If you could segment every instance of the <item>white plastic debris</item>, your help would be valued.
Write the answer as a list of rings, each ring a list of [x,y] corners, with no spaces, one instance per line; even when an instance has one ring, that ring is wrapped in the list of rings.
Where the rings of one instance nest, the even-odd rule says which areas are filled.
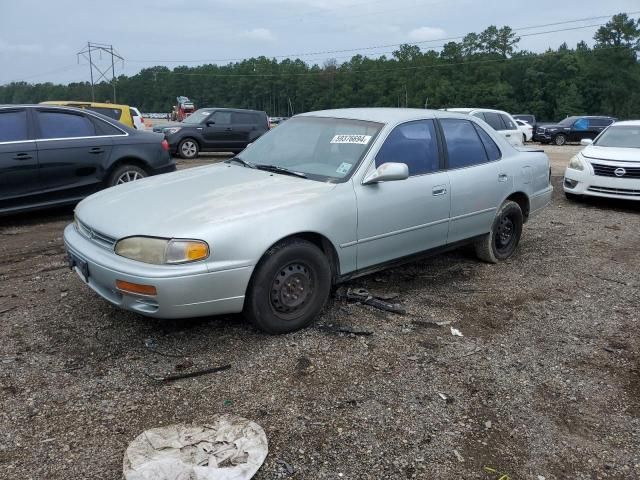
[[[264,462],[268,452],[268,442],[263,429],[256,423],[234,415],[217,415],[207,425],[177,424],[145,431],[132,442],[126,450],[123,462],[123,472],[125,480],[248,480],[252,478]]]
[[[451,327],[450,328],[451,334],[454,336],[463,337],[463,335],[461,331],[455,328]]]

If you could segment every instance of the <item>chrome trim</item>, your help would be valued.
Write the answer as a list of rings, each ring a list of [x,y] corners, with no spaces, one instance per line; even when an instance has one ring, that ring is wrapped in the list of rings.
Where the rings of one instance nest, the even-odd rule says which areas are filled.
[[[0,145],[14,144],[21,143],[33,143],[37,141],[35,140],[19,140],[17,141],[8,141],[0,142]]]
[[[97,135],[93,136],[75,137],[52,138],[48,139],[43,138],[34,140],[36,142],[56,141],[71,140],[89,139],[100,138],[110,138],[125,137],[130,135],[126,133],[122,135]]]

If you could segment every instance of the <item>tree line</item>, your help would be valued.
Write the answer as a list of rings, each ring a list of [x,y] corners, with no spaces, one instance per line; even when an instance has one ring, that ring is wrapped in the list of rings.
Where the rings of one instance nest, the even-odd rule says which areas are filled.
[[[604,114],[624,118],[640,118],[640,64],[637,57],[640,46],[640,22],[620,13],[595,32],[593,48],[582,41],[572,48],[565,44],[556,49],[538,53],[517,49],[520,39],[510,27],[490,27],[479,34],[470,33],[459,42],[449,42],[440,49],[423,51],[416,45],[402,45],[390,55],[373,58],[357,54],[344,63],[331,58],[320,65],[298,59],[279,60],[260,57],[223,65],[180,66],[172,69],[162,66],[147,68],[132,76],[117,77],[117,102],[136,106],[144,112],[169,112],[177,95],[187,95],[199,107],[211,106],[262,109],[272,116],[285,116],[306,111],[347,107],[390,107],[439,108],[466,106],[502,109],[514,113],[532,113],[542,120],[558,120],[569,115]],[[89,82],[77,82],[66,84],[15,82],[0,86],[0,103],[36,103],[47,100],[88,100],[92,96]],[[110,82],[96,85],[96,101],[111,100],[112,90]]]

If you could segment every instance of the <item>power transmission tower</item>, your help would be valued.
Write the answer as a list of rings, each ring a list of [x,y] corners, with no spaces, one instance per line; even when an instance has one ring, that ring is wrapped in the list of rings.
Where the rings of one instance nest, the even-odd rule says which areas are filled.
[[[92,101],[95,101],[95,93],[94,86],[102,80],[108,81],[109,70],[111,70],[111,83],[113,87],[113,103],[116,103],[116,87],[115,64],[116,59],[121,61],[124,68],[124,58],[115,51],[112,45],[89,42],[87,42],[87,46],[77,53],[78,64],[81,57],[87,60],[90,67],[91,91]],[[110,56],[111,63],[105,67],[98,66],[95,61],[96,52],[101,59],[103,53]],[[94,69],[98,75],[94,80]]]

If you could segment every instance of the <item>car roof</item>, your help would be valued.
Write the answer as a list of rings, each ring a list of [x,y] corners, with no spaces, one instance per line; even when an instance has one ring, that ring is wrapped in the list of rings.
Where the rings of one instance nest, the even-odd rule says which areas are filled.
[[[629,120],[625,121],[621,121],[617,122],[611,125],[620,126],[630,126],[639,127],[640,125],[640,120]]]
[[[298,115],[298,117],[320,117],[349,119],[389,124],[394,123],[398,123],[423,118],[465,118],[465,116],[455,112],[447,112],[435,110],[423,109],[375,107],[377,108],[353,108],[337,109],[309,112]]]
[[[105,103],[86,101],[68,101],[49,101],[41,102],[39,103],[44,105],[65,106],[75,106],[73,105],[90,106],[100,108],[114,108],[123,109],[130,108],[130,105],[121,104]]]
[[[463,108],[452,108],[442,109],[445,111],[463,113],[469,114],[472,112],[492,112],[497,113],[508,114],[508,112],[501,110],[492,109],[486,108],[471,108],[465,107]]]
[[[265,113],[266,116],[266,112],[257,110],[247,109],[236,108],[218,107],[202,107],[197,110],[214,111],[220,111],[239,112],[258,113],[260,114]]]

